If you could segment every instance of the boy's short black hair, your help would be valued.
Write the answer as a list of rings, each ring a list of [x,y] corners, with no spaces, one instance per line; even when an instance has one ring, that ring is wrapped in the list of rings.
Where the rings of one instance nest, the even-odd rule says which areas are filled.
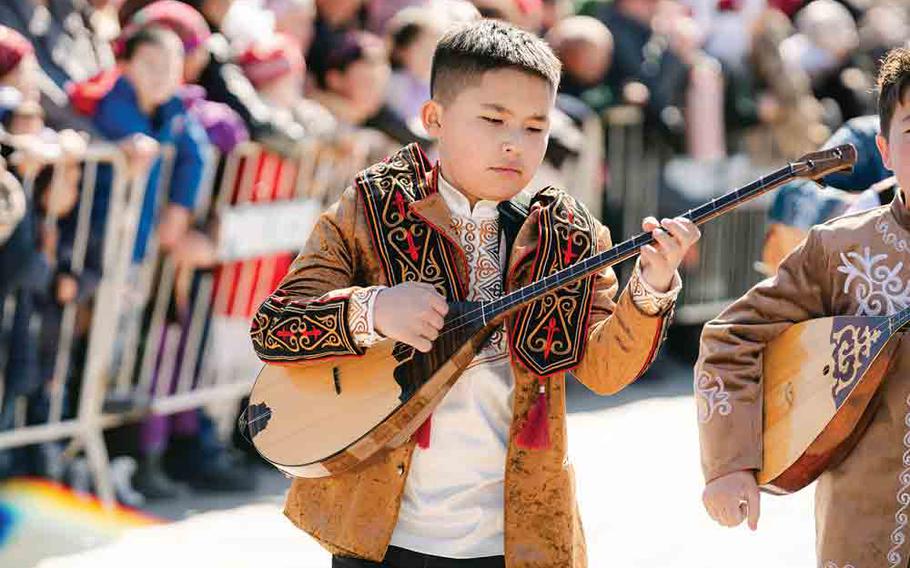
[[[183,45],[176,33],[165,27],[152,25],[143,27],[126,39],[121,56],[123,60],[128,61],[132,60],[138,48],[144,45],[152,45],[160,47],[166,47],[175,42],[179,45],[181,50]]]
[[[438,44],[433,57],[431,79],[431,97],[443,102],[452,100],[462,89],[479,81],[484,72],[500,69],[516,69],[539,77],[547,81],[554,91],[558,88],[561,70],[560,61],[545,41],[527,32],[505,23],[494,20],[479,20],[454,29],[445,34]]]
[[[910,49],[904,48],[896,48],[889,51],[882,60],[877,80],[879,118],[881,134],[886,138],[889,134],[891,121],[897,106],[902,101],[907,89],[910,85]]]

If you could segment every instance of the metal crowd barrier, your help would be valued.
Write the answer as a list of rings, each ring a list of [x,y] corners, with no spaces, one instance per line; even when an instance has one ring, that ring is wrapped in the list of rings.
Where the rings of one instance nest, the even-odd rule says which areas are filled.
[[[640,222],[647,215],[669,215],[681,212],[676,203],[686,201],[668,194],[668,186],[693,190],[688,197],[688,207],[694,207],[714,197],[757,178],[764,172],[751,166],[743,157],[726,159],[712,164],[700,163],[678,157],[646,134],[641,111],[637,108],[624,106],[609,109],[604,116],[607,139],[608,188],[606,193],[607,219],[614,227],[620,227],[622,237],[626,238],[640,232]],[[702,226],[702,238],[680,270],[684,281],[674,321],[680,324],[701,324],[716,316],[724,308],[762,278],[753,266],[760,257],[765,232],[767,204],[770,196],[746,204]],[[621,279],[627,278],[632,264],[627,262],[618,269]]]
[[[303,243],[318,215],[333,202],[370,158],[369,145],[355,135],[337,140],[313,140],[302,145],[296,158],[281,158],[254,144],[244,144],[227,156],[210,156],[203,189],[194,212],[197,231],[215,243],[216,265],[193,270],[177,262],[172,254],[159,250],[154,231],[144,260],[137,266],[132,259],[137,224],[147,185],[147,176],[128,181],[125,161],[115,147],[91,147],[83,165],[80,200],[74,214],[78,218],[71,270],[81,271],[90,239],[97,238],[89,229],[98,166],[111,166],[114,180],[103,239],[103,274],[93,298],[82,304],[62,307],[60,334],[50,386],[51,408],[48,423],[27,425],[18,417],[11,429],[0,431],[0,450],[56,440],[69,441],[68,456],[84,449],[99,499],[111,505],[115,498],[103,433],[107,428],[157,415],[166,415],[206,406],[220,411],[223,422],[233,422],[237,401],[248,392],[260,366],[248,338],[249,321],[258,304],[274,289]],[[15,302],[6,301],[0,323],[0,348],[9,347],[8,313],[15,310]],[[164,200],[172,162],[165,148],[159,195]],[[65,396],[74,383],[80,383],[78,405],[66,413]],[[72,376],[74,358],[84,360],[78,380]],[[128,401],[122,409],[111,402]],[[89,315],[88,327],[80,320]],[[2,358],[0,372],[7,368]]]
[[[60,307],[57,348],[53,357],[51,376],[40,377],[49,395],[48,419],[45,423],[27,424],[23,413],[24,400],[15,400],[15,393],[5,392],[3,398],[4,408],[15,407],[12,423],[13,428],[0,431],[0,449],[59,440],[70,440],[72,445],[84,446],[90,468],[100,482],[99,495],[112,503],[113,494],[105,488],[108,460],[99,422],[99,387],[104,379],[103,369],[98,366],[117,308],[104,300],[110,297],[109,290],[116,285],[124,249],[131,249],[135,221],[146,181],[143,175],[128,180],[125,160],[117,148],[109,145],[90,145],[81,163],[80,196],[76,207],[71,214],[75,220],[74,237],[70,271],[77,277],[82,275],[89,246],[94,239],[100,240],[102,275],[92,301],[70,302]],[[100,233],[92,235],[91,214],[95,199],[95,181],[101,167],[110,168],[112,179],[105,224]],[[13,316],[18,307],[14,296],[5,298],[0,343],[4,348],[4,357],[0,364],[3,385],[14,379],[5,375],[9,358],[10,337]],[[77,338],[85,355],[85,363],[78,374],[71,363]],[[70,412],[64,412],[67,388],[78,388],[79,396]],[[29,330],[41,329],[43,324],[49,324],[33,313],[29,323]],[[36,180],[30,175],[23,182],[27,194],[31,194]],[[54,170],[53,180],[63,165],[59,163],[45,164]],[[56,220],[44,218],[40,222],[52,224]],[[42,333],[36,333],[38,340],[42,341]]]

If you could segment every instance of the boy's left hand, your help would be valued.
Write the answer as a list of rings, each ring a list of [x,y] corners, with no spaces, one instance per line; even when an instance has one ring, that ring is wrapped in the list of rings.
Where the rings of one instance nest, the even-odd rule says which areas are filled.
[[[642,224],[644,231],[652,233],[655,243],[642,247],[640,252],[642,276],[647,283],[658,292],[665,292],[669,290],[675,273],[689,248],[701,237],[700,229],[691,221],[683,217],[678,217],[674,219],[664,219],[659,224],[655,217],[646,217]]]

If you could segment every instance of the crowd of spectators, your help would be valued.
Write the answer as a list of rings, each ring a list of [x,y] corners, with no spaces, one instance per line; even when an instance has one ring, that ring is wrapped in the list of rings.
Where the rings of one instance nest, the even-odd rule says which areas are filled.
[[[97,169],[88,249],[77,271],[72,268],[75,223],[84,180],[81,162],[94,144],[114,145],[123,154],[130,179],[148,179],[135,230],[132,279],[146,256],[163,250],[189,271],[214,266],[215,234],[193,219],[209,155],[224,156],[249,139],[278,156],[294,157],[305,141],[369,132],[370,154],[380,158],[399,146],[417,141],[432,155],[432,142],[419,124],[420,105],[429,97],[431,60],[436,41],[449,27],[480,17],[499,18],[544,36],[564,63],[547,163],[558,169],[565,158],[582,152],[579,135],[587,119],[600,119],[609,135],[609,111],[616,107],[639,108],[648,142],[699,161],[718,161],[738,152],[760,162],[795,158],[830,139],[856,142],[876,127],[872,81],[880,55],[910,38],[910,6],[899,0],[299,0],[3,0],[0,13],[0,295],[16,298],[6,336],[0,431],[15,427],[14,416],[35,425],[48,420],[49,391],[63,305],[89,305],[101,276],[101,242],[113,176],[111,168]],[[152,417],[111,445],[134,457],[139,468],[122,483],[121,499],[174,497],[180,490],[175,480],[215,490],[246,491],[253,487],[230,444],[221,439],[206,412],[197,409],[169,417]],[[60,476],[60,444],[50,443],[0,452],[0,475]],[[867,139],[855,177],[830,181],[849,191],[862,191],[887,176]],[[76,413],[78,385],[70,385],[64,416]],[[172,168],[162,168],[161,147],[174,148]],[[600,164],[602,188],[608,187],[609,163]],[[141,305],[126,309],[127,318],[143,318]]]

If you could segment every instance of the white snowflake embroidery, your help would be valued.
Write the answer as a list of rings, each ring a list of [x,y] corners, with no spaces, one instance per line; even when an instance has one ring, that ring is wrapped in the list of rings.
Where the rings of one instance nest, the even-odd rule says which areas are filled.
[[[894,313],[910,305],[910,283],[906,282],[899,276],[903,268],[903,262],[898,262],[893,268],[887,264],[887,254],[872,255],[869,247],[865,247],[862,254],[852,251],[840,254],[842,264],[836,270],[847,275],[843,289],[844,293],[849,293],[851,285],[855,284],[853,294],[858,303],[854,315],[886,315]]]
[[[846,564],[841,567],[837,564],[834,562],[829,560],[825,562],[823,568],[855,568],[853,564]]]
[[[902,457],[904,468],[899,474],[898,479],[901,486],[896,495],[899,506],[894,516],[896,527],[892,532],[890,539],[893,546],[887,553],[887,559],[889,563],[889,568],[894,568],[900,564],[902,559],[900,552],[906,541],[904,531],[907,525],[908,517],[906,510],[910,502],[910,412],[909,410],[904,419],[906,430],[903,440],[905,450]],[[908,396],[906,405],[910,406],[910,396]]]
[[[699,377],[695,386],[698,405],[698,414],[699,422],[703,423],[707,423],[714,417],[715,413],[722,416],[728,416],[733,408],[732,404],[729,400],[729,394],[725,389],[724,381],[719,377],[713,376],[703,372]]]
[[[900,238],[896,232],[890,232],[890,223],[885,217],[881,217],[876,221],[875,228],[878,233],[882,235],[882,239],[885,244],[891,246],[899,252],[906,252],[910,251],[910,245],[906,239]]]

